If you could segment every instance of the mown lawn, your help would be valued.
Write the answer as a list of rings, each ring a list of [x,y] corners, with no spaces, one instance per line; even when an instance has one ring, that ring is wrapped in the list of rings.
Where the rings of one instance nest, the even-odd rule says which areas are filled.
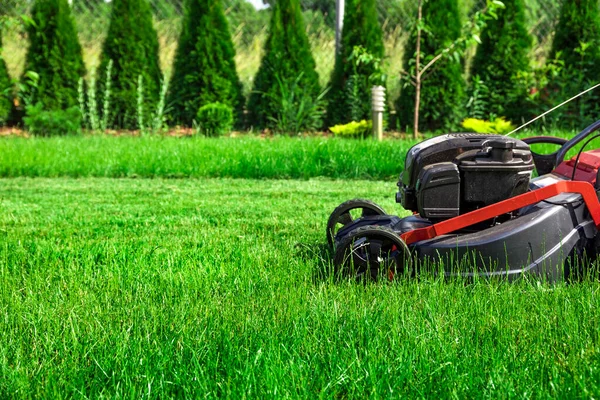
[[[369,197],[391,212],[401,211],[393,201],[396,181],[307,179],[301,180],[189,179],[15,178],[0,181],[0,397],[132,397],[164,398],[169,396],[251,398],[360,398],[364,397],[447,398],[515,397],[534,398],[588,398],[600,395],[600,286],[595,282],[549,285],[523,281],[519,283],[442,281],[432,279],[402,280],[389,284],[360,285],[334,282],[324,274],[329,258],[324,246],[324,224],[329,213],[338,203],[353,197]]]

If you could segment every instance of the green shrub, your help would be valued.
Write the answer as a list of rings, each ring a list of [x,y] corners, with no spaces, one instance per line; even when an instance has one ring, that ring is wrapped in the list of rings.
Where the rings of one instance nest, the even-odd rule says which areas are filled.
[[[322,125],[322,119],[324,112],[324,98],[326,91],[314,97],[312,93],[308,93],[301,90],[302,80],[302,75],[290,80],[282,80],[277,73],[275,77],[277,81],[278,85],[275,92],[268,93],[269,99],[272,103],[275,111],[275,115],[269,117],[270,125],[274,131],[281,133],[294,134],[318,130]]]
[[[342,137],[357,138],[365,138],[372,134],[372,121],[368,120],[362,120],[358,122],[353,121],[346,124],[340,124],[329,128],[332,133],[336,136]]]
[[[36,0],[31,11],[31,16],[27,20],[27,32],[30,43],[26,57],[24,69],[25,73],[21,79],[20,94],[21,103],[26,106],[40,103],[45,110],[59,110],[78,105],[78,82],[86,73],[82,55],[82,50],[78,40],[77,32],[69,4],[67,0]],[[29,85],[31,73],[36,75],[36,86]]]
[[[211,103],[201,107],[198,111],[195,122],[196,122],[198,129],[202,134],[209,136],[217,136],[227,134],[232,130],[234,121],[233,109],[228,105],[220,103]]]
[[[229,105],[234,109],[239,121],[243,114],[244,98],[242,92],[242,86],[237,74],[234,60],[235,52],[226,17],[220,0],[186,0],[186,13],[174,63],[174,70],[168,102],[170,109],[171,123],[191,126],[197,111],[203,105],[214,102],[219,102]]]
[[[0,126],[4,125],[7,121],[10,115],[12,108],[12,85],[4,59],[2,57],[2,34],[0,28]]]
[[[474,132],[479,133],[487,133],[506,134],[514,130],[515,126],[509,121],[501,117],[491,121],[484,120],[473,118],[469,118],[465,119],[462,123],[462,127]]]
[[[597,0],[565,0],[561,9],[560,18],[556,31],[549,59],[550,60],[547,79],[548,85],[542,93],[547,96],[548,101],[544,108],[557,104],[596,84],[600,75],[600,20]],[[597,90],[571,102],[556,112],[551,114],[549,120],[558,126],[566,128],[581,127],[595,121],[600,113],[600,94]]]
[[[99,71],[106,71],[111,60],[113,64],[111,75],[111,83],[110,114],[107,119],[109,128],[136,129],[144,129],[139,126],[139,121],[151,121],[153,113],[159,100],[162,75],[160,68],[158,52],[159,48],[158,38],[153,26],[151,9],[148,0],[113,0],[111,17],[107,37],[103,45]],[[105,74],[100,73],[96,92],[99,96],[98,105],[105,103],[101,96],[105,93],[107,78]],[[140,97],[143,99],[141,108],[138,101]],[[139,86],[139,77],[143,78]],[[101,115],[105,110],[99,109]],[[144,115],[138,115],[141,110]]]
[[[462,63],[444,60],[438,63],[423,83],[421,89],[420,114],[419,125],[423,131],[451,130],[457,127],[462,115],[466,97],[465,89],[466,85],[463,75]],[[426,27],[422,32],[421,47],[421,61],[425,64],[438,53],[449,46],[461,36],[462,26],[458,0],[430,0],[423,3],[423,21]],[[415,98],[415,88],[409,83],[404,80],[400,95],[396,103],[398,125],[401,130],[413,126]],[[410,71],[416,52],[416,28],[410,39],[405,52],[404,71]]]
[[[370,118],[370,89],[373,84],[371,80],[372,75],[378,73],[378,64],[373,62],[357,62],[354,48],[359,47],[373,58],[382,59],[384,55],[384,47],[381,28],[378,21],[375,0],[347,0],[340,50],[336,55],[335,64],[330,83],[330,89],[328,96],[327,123],[332,125],[366,118]]]
[[[279,0],[273,7],[268,36],[265,46],[264,53],[259,70],[255,78],[253,91],[248,101],[249,121],[250,125],[257,128],[273,127],[281,106],[272,100],[280,93],[280,81],[286,82],[300,79],[294,89],[300,92],[294,97],[299,101],[303,96],[318,97],[320,93],[318,75],[315,69],[315,63],[304,27],[303,17],[298,0]]]
[[[39,136],[57,136],[74,135],[80,132],[81,122],[81,113],[78,107],[74,106],[63,110],[52,110],[48,111],[44,109],[42,103],[36,105],[27,107],[24,119],[25,127],[31,134]]]
[[[470,94],[482,87],[487,89],[484,95],[486,105],[481,111],[484,115],[493,117],[503,115],[514,122],[531,116],[527,104],[529,88],[527,78],[531,71],[528,55],[532,42],[531,38],[527,30],[524,0],[504,0],[504,8],[497,11],[497,19],[491,18],[487,23],[481,34],[481,43],[478,48],[472,66],[473,83],[470,89]]]

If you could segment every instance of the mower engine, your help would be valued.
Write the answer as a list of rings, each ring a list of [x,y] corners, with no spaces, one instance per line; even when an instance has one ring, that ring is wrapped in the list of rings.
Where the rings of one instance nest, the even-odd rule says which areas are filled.
[[[398,183],[399,191],[396,196],[396,201],[406,209],[412,211],[433,222],[451,218],[523,193],[527,191],[534,166],[532,155],[527,144],[519,140],[496,135],[454,134],[436,137],[425,141],[411,148],[406,157],[405,168]]]

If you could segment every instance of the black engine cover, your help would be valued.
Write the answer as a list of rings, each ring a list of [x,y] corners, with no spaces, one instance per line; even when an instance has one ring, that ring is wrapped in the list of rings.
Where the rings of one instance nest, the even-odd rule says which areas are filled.
[[[449,134],[427,140],[411,148],[406,156],[405,169],[398,183],[400,189],[397,198],[404,208],[419,213],[421,217],[437,220],[447,219],[511,197],[526,192],[534,166],[532,156],[528,145],[520,140],[496,135],[470,134]]]

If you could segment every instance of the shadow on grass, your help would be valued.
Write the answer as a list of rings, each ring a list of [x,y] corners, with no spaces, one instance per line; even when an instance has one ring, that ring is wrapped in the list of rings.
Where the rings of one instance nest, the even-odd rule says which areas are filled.
[[[296,246],[297,256],[303,260],[314,264],[312,276],[313,283],[321,283],[332,279],[334,270],[333,259],[334,254],[332,249],[325,243],[298,243]]]

